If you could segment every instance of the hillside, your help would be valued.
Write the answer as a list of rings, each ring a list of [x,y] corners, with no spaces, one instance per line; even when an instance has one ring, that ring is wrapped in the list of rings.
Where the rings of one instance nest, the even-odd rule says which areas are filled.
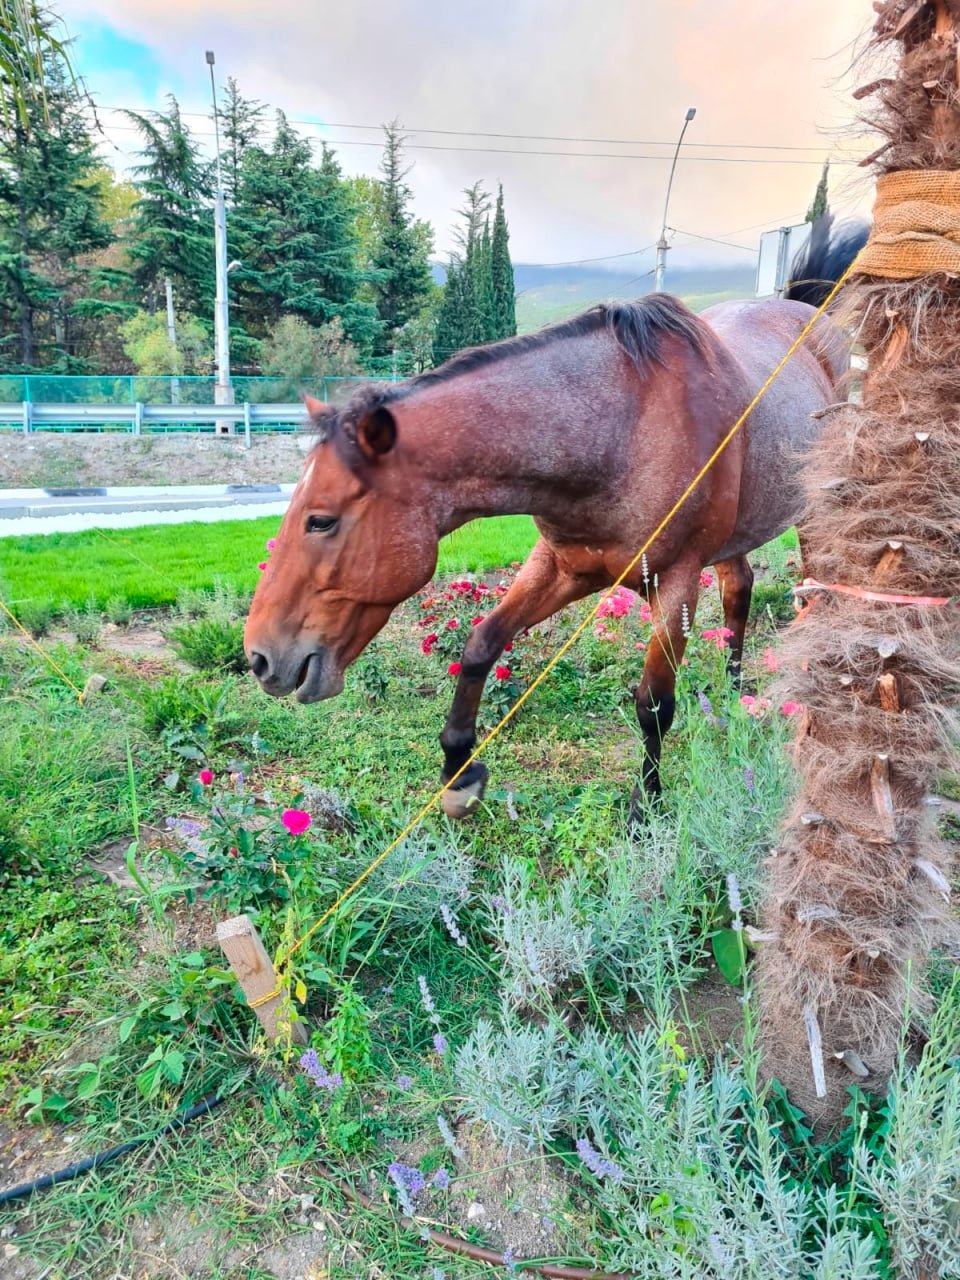
[[[526,332],[568,317],[598,302],[621,298],[636,298],[653,290],[653,275],[648,273],[606,271],[588,267],[550,267],[530,266],[521,263],[515,265],[518,330]],[[750,266],[735,268],[693,268],[669,270],[667,281],[669,291],[683,298],[696,311],[728,298],[753,296],[755,271]]]

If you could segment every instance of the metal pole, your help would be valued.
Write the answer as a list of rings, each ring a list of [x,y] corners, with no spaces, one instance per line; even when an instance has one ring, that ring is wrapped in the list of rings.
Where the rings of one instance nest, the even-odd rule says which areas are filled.
[[[174,305],[172,283],[170,277],[166,275],[165,283],[168,339],[173,350],[175,361],[177,357],[177,344]],[[179,404],[179,379],[175,374],[171,381],[171,404]]]
[[[669,201],[676,167],[679,154],[686,130],[696,113],[696,108],[690,107],[687,111],[673,157],[667,186],[660,237],[656,247],[655,289],[659,292],[663,291],[664,285],[666,262],[666,256],[669,246],[666,236]]]
[[[216,286],[215,313],[216,382],[215,389],[215,404],[234,404],[234,391],[231,383],[229,341],[229,321],[227,287],[227,253],[225,197],[223,188],[218,115],[214,66],[215,60],[213,51],[208,50],[205,55],[210,72],[215,134],[217,187],[214,206]],[[232,434],[234,429],[232,422],[217,421],[216,434]]]

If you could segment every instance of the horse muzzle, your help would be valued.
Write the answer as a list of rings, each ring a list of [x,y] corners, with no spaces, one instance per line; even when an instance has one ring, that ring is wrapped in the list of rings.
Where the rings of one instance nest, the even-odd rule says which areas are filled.
[[[248,648],[247,654],[251,670],[266,693],[279,698],[293,693],[300,703],[310,703],[334,697],[342,691],[344,684],[343,673],[330,650],[324,647],[318,647],[271,652],[265,646]]]

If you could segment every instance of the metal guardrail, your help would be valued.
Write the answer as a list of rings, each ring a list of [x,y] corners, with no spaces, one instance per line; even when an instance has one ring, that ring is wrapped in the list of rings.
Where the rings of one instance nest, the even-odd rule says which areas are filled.
[[[186,426],[215,429],[218,423],[227,422],[243,427],[246,446],[250,448],[252,427],[257,426],[282,425],[297,426],[305,420],[305,411],[302,403],[266,404],[246,403],[230,405],[206,404],[202,405],[102,404],[76,404],[36,403],[25,401],[18,404],[0,404],[0,427],[18,428],[24,432],[64,427],[117,426],[126,425],[135,436],[152,426]]]

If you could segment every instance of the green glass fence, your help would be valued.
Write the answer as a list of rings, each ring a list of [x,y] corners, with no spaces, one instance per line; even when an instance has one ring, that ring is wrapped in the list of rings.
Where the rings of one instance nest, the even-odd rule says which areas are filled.
[[[215,404],[215,379],[211,377],[149,377],[120,375],[66,376],[31,374],[27,375],[0,375],[0,402],[127,404]],[[305,392],[324,400],[339,398],[350,385],[366,382],[368,378],[323,378],[308,386],[284,377],[252,377],[238,376],[233,379],[234,395],[236,403],[289,403],[298,401]]]

